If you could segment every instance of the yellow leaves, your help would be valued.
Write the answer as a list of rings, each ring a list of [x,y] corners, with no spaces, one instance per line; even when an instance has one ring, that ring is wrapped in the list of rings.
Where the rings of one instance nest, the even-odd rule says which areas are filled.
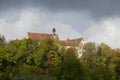
[[[33,57],[30,55],[29,55],[26,60],[26,63],[31,64],[33,63]]]
[[[39,74],[40,75],[46,73],[43,71],[44,70],[36,66],[24,65],[23,64],[22,71],[35,74]]]

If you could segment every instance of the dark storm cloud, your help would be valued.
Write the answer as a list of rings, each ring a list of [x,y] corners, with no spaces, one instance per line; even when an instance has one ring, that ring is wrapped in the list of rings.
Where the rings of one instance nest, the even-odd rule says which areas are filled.
[[[38,1],[38,3],[40,2],[41,5],[45,6],[51,10],[55,11],[64,10],[68,10],[81,11],[85,11],[83,10],[91,12],[93,15],[93,16],[98,17],[104,17],[114,15],[118,15],[120,12],[120,1],[118,0],[44,0],[42,1]]]
[[[106,17],[110,16],[119,15],[120,11],[120,0],[0,0],[0,9],[2,10],[14,8],[12,9],[18,9],[23,8],[29,6],[40,7],[38,6],[43,7],[51,11],[55,12],[67,10],[80,11],[89,11],[93,16],[94,17],[98,18],[102,17]]]

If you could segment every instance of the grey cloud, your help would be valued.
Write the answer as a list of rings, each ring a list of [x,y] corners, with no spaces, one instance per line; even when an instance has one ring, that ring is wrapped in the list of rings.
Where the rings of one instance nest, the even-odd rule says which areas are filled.
[[[119,44],[120,38],[118,34],[120,34],[120,26],[119,28],[120,24],[119,21],[120,23],[120,17],[115,17],[113,18],[104,19],[104,20],[97,23],[91,26],[87,29],[85,30],[84,34],[87,39],[91,41],[99,42],[99,43],[103,42],[107,44],[113,48],[118,48],[119,47],[120,49],[120,42]]]
[[[60,23],[59,21],[55,22],[48,22],[46,21],[46,17],[45,13],[41,11],[38,9],[31,9],[27,10],[24,10],[19,14],[20,18],[18,21],[14,22],[6,22],[6,20],[2,19],[0,19],[0,33],[5,35],[7,39],[7,40],[16,39],[16,38],[19,39],[24,38],[26,33],[30,31],[31,32],[47,33],[52,33],[52,28],[55,27],[60,37],[60,39],[73,38],[80,37],[80,34],[69,24]]]
[[[98,17],[98,19],[101,18],[108,17],[112,15],[118,15],[120,12],[120,4],[119,6],[120,1],[118,0],[119,1],[115,0],[45,0],[41,1],[43,0],[40,1],[36,0],[36,2],[35,4],[34,2],[35,6],[37,2],[38,5],[41,5],[45,7],[54,12],[59,11],[57,12],[62,11],[67,11],[65,10],[70,11],[68,10],[77,11],[86,11],[91,12],[92,16],[97,19]]]
[[[7,35],[7,38],[10,39],[21,38],[25,37],[26,32],[31,31],[37,32],[50,33],[52,28],[51,26],[53,23],[56,28],[58,33],[58,34],[65,38],[70,37],[72,38],[80,37],[82,36],[92,40],[97,41],[105,42],[116,48],[116,47],[120,47],[119,44],[114,44],[115,42],[119,42],[120,39],[118,37],[119,31],[120,5],[120,0],[0,0],[0,33]],[[116,34],[112,36],[111,35],[111,29],[109,29],[111,25],[116,28],[114,33]],[[104,23],[104,21],[108,21],[110,23]],[[117,23],[116,25],[116,18],[118,18]],[[107,29],[104,28],[106,27]],[[110,17],[110,21],[109,19]],[[108,38],[107,36],[108,34]]]
[[[42,7],[40,6],[44,7],[44,8],[54,12],[64,11],[68,10],[77,11],[87,11],[91,12],[93,17],[97,19],[111,16],[112,15],[119,15],[120,11],[120,1],[118,0],[0,0],[0,9],[11,9],[9,8],[19,9],[30,6],[38,7]]]

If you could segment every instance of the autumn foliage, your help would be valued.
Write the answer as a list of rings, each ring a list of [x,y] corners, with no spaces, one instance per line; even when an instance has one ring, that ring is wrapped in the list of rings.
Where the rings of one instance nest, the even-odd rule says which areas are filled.
[[[0,80],[120,80],[120,49],[113,49],[107,45],[103,43],[102,43],[99,45],[97,45],[93,42],[88,42],[88,43],[84,45],[84,51],[82,57],[78,58],[76,54],[78,54],[75,52],[77,52],[74,47],[67,49],[66,50],[64,46],[57,44],[61,44],[58,42],[56,42],[49,39],[44,39],[40,42],[35,41],[28,39],[17,40],[13,40],[9,42],[6,42],[4,37],[0,37]]]

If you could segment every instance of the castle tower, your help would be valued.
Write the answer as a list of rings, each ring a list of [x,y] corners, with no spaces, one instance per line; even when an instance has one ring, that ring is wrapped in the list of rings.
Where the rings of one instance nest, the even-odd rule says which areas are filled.
[[[54,27],[52,31],[55,36],[56,33],[56,29]]]
[[[52,31],[54,39],[55,40],[59,40],[59,38],[57,34],[56,33],[56,29],[54,28],[53,27]]]

